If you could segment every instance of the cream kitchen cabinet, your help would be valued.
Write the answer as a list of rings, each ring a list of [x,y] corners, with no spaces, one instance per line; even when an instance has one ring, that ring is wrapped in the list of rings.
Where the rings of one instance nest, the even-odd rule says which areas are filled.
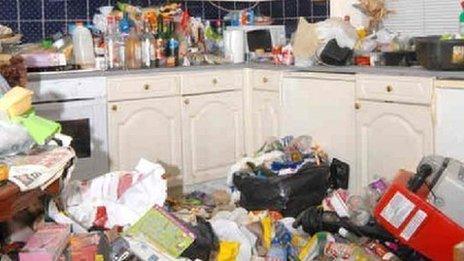
[[[182,164],[181,131],[181,112],[180,97],[169,97],[165,98],[154,98],[131,101],[110,102],[108,105],[109,139],[109,147],[110,165],[112,170],[131,170],[141,158],[160,163],[165,167],[170,178],[169,185],[179,185],[180,175],[180,171]]]
[[[243,101],[242,92],[238,91],[227,92],[186,96],[182,97],[182,124],[183,162],[184,186],[200,183],[222,178],[226,176],[231,165],[241,158],[244,152],[243,115]]]
[[[436,115],[435,138],[435,152],[436,154],[457,159],[464,162],[464,116],[463,112],[464,90],[464,81],[437,81],[435,90],[436,96]]]
[[[267,138],[272,137],[280,137],[280,119],[281,115],[280,96],[278,92],[264,91],[252,91],[252,112],[251,116],[252,126],[252,139],[250,139],[251,145],[251,149],[250,153],[254,153],[263,145]]]
[[[358,191],[374,179],[378,177],[383,177],[390,181],[400,169],[415,171],[418,164],[422,157],[433,153],[433,125],[431,108],[426,106],[381,102],[359,101],[357,105],[358,110],[356,115],[357,149],[358,167],[359,175],[357,175],[356,182]]]
[[[356,158],[355,141],[355,86],[354,77],[350,75],[334,75],[303,73],[293,73],[283,78],[282,93],[282,134],[298,136],[299,135],[311,135],[318,144],[331,156],[346,162],[350,165],[352,173],[355,173]]]
[[[355,177],[358,191],[377,177],[384,177],[390,181],[400,169],[415,171],[418,164],[422,157],[434,153],[434,147],[432,99],[433,87],[433,78],[421,77],[401,77],[370,75],[356,75],[357,98],[361,99],[357,103],[356,121],[357,155],[357,169],[359,173]]]

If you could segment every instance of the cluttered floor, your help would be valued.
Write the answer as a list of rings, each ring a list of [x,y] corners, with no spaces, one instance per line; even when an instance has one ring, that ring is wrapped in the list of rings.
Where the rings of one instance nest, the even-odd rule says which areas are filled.
[[[453,260],[463,260],[464,244],[459,242],[464,238],[462,215],[456,212],[439,211],[427,202],[429,178],[462,168],[459,162],[435,157],[423,158],[416,174],[400,171],[394,181],[374,180],[362,193],[352,194],[347,190],[350,176],[348,164],[336,159],[330,160],[322,148],[313,146],[314,142],[310,136],[275,138],[269,139],[253,157],[245,158],[231,167],[224,189],[210,192],[194,191],[185,195],[169,196],[165,171],[161,165],[142,159],[134,170],[108,173],[88,181],[71,181],[75,155],[65,135],[57,135],[47,145],[34,134],[34,142],[18,134],[22,132],[2,125],[3,129],[17,133],[16,151],[27,151],[27,155],[14,155],[4,158],[0,174],[10,176],[0,187],[2,260],[221,260]],[[41,144],[30,151],[30,145],[35,142]],[[29,132],[36,132],[24,125]],[[11,155],[13,151],[1,151]]]

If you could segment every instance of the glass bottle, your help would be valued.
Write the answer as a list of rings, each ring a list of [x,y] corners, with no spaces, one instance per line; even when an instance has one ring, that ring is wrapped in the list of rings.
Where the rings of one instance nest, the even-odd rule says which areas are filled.
[[[105,36],[105,45],[106,49],[105,53],[107,65],[108,70],[120,68],[120,53],[119,49],[120,45],[118,43],[118,38],[120,37],[118,27],[116,23],[116,20],[114,16],[109,16],[107,19],[107,30]]]
[[[141,43],[139,35],[137,33],[135,28],[131,28],[130,32],[125,41],[125,55],[126,65],[127,69],[137,69],[141,68],[142,64],[141,53]]]
[[[144,23],[144,25],[143,34],[141,38],[141,52],[142,66],[145,68],[150,68],[152,65],[152,58],[155,52],[154,39],[154,38],[150,30],[149,24],[147,19]]]
[[[116,24],[118,25],[116,29],[117,31],[116,46],[117,44],[118,53],[119,67],[122,68],[126,68],[125,49],[125,41],[128,35],[128,34],[122,32],[119,25],[120,23],[120,19],[118,18],[116,18]]]

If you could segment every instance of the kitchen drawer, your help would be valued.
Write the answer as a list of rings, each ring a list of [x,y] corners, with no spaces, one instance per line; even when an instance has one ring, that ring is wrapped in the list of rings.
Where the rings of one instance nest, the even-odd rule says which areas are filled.
[[[147,76],[141,77],[137,76],[129,77],[130,76],[108,78],[108,100],[111,101],[133,99],[139,99],[146,98],[170,96],[179,94],[179,77],[172,75],[162,75],[158,76]]]
[[[252,77],[251,81],[252,85],[252,88],[258,90],[264,90],[279,91],[280,84],[281,78],[281,72],[276,71],[264,70],[253,70],[252,73]]]
[[[242,89],[243,83],[243,70],[217,71],[212,70],[206,73],[189,73],[182,75],[182,82],[181,93],[184,95],[193,94],[214,92],[231,90]]]
[[[433,78],[419,77],[386,76],[362,75],[356,75],[356,94],[358,99],[376,100],[385,101],[422,104],[430,104],[431,102],[433,87]]]
[[[28,88],[34,91],[33,102],[44,102],[59,101],[73,99],[85,99],[104,98],[106,95],[106,82],[104,77],[91,77],[89,78],[74,78],[68,79],[48,80],[32,81],[28,83]]]

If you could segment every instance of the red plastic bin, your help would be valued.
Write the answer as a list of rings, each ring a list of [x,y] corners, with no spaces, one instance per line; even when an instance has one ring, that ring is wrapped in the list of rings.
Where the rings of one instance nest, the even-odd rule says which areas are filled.
[[[464,229],[443,214],[426,200],[428,190],[424,187],[415,194],[408,190],[407,185],[408,180],[415,174],[405,171],[400,171],[395,178],[387,191],[380,200],[374,211],[374,217],[386,230],[392,234],[403,243],[409,246],[432,260],[442,261],[453,260],[453,247],[460,242],[464,240]]]

